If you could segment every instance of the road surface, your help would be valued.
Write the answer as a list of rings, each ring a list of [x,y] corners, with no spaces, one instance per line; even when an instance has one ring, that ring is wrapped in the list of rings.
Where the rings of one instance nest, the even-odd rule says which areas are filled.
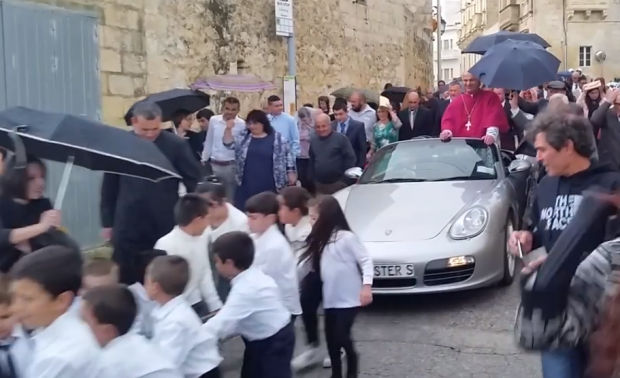
[[[538,355],[524,353],[514,346],[512,335],[514,315],[518,300],[518,287],[516,282],[509,288],[492,288],[456,293],[419,296],[375,297],[375,302],[358,316],[354,329],[354,337],[360,357],[360,378],[392,377],[397,378],[498,378],[540,378],[540,360]],[[239,377],[243,346],[239,339],[227,341],[224,346],[223,355],[225,360],[221,366],[224,378]],[[321,378],[330,376],[330,370],[319,367],[297,375],[301,378]],[[300,318],[297,322],[298,347],[295,354],[302,350],[303,335]]]

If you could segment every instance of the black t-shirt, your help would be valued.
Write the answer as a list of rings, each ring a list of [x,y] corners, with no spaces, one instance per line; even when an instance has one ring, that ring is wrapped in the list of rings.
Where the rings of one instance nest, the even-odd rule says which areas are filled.
[[[11,230],[29,226],[38,223],[43,212],[53,209],[51,203],[47,197],[30,201],[27,203],[19,203],[10,198],[2,197],[0,199],[0,270],[5,271],[9,269],[18,260],[22,253],[18,250],[10,243],[9,238]],[[31,249],[34,250],[44,247],[43,243],[35,238],[30,240]]]

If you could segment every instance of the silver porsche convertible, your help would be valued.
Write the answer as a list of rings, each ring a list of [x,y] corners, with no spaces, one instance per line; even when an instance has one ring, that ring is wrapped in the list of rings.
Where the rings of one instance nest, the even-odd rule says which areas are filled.
[[[527,206],[532,164],[526,160],[521,160],[495,146],[487,146],[481,140],[456,138],[447,143],[436,139],[420,139],[394,143],[379,150],[365,170],[353,168],[346,173],[351,178],[358,178],[357,183],[335,194],[339,201],[352,228],[365,244],[374,261],[374,293],[382,294],[425,293],[461,290],[496,284],[510,285],[515,275],[515,259],[506,249],[508,235],[520,226]]]

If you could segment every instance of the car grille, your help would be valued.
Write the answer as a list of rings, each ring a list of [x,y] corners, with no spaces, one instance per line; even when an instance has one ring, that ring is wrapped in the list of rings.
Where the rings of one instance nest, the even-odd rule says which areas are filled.
[[[464,281],[471,277],[474,271],[475,263],[462,266],[449,268],[445,266],[445,260],[442,260],[442,267],[438,267],[437,261],[432,262],[427,265],[424,275],[423,281],[425,286],[433,286],[450,284]]]
[[[416,284],[416,278],[400,278],[398,279],[373,279],[373,288],[399,288],[414,287]]]

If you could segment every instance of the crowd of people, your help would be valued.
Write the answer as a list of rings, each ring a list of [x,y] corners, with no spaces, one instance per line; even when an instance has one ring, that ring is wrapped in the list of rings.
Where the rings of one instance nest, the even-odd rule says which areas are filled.
[[[470,73],[448,84],[440,81],[435,92],[408,91],[401,102],[381,96],[378,104],[369,104],[362,91],[354,91],[348,99],[319,97],[316,106],[305,104],[294,117],[284,112],[282,98],[269,96],[266,110],[251,110],[244,119],[239,116],[241,105],[237,97],[224,98],[220,115],[205,108],[194,115],[182,110],[175,113],[171,132],[162,131],[162,110],[154,103],[140,102],[133,108],[132,133],[156,144],[183,179],[155,182],[105,173],[101,193],[102,236],[113,245],[112,259],[84,259],[77,244],[62,230],[62,215],[45,196],[46,165],[33,155],[20,156],[1,150],[0,250],[0,376],[23,377],[92,377],[220,377],[220,343],[239,335],[245,343],[242,378],[288,378],[295,371],[319,364],[331,368],[332,378],[342,377],[345,360],[347,377],[358,376],[358,358],[351,334],[358,309],[372,302],[373,263],[362,243],[350,228],[339,202],[331,195],[352,183],[346,171],[365,167],[377,151],[388,144],[420,137],[436,137],[448,143],[453,138],[477,138],[518,154],[536,156],[541,167],[526,227],[510,236],[509,248],[524,260],[522,300],[516,326],[517,339],[522,348],[541,351],[544,377],[612,377],[620,372],[620,338],[617,334],[617,256],[620,252],[613,216],[620,206],[620,197],[614,194],[620,183],[620,156],[617,148],[620,96],[601,79],[590,81],[575,71],[572,77],[522,91],[485,87]],[[307,345],[294,359],[294,323],[300,317]],[[317,314],[320,305],[324,310],[326,352],[320,347]],[[191,130],[195,118],[201,130]]]

